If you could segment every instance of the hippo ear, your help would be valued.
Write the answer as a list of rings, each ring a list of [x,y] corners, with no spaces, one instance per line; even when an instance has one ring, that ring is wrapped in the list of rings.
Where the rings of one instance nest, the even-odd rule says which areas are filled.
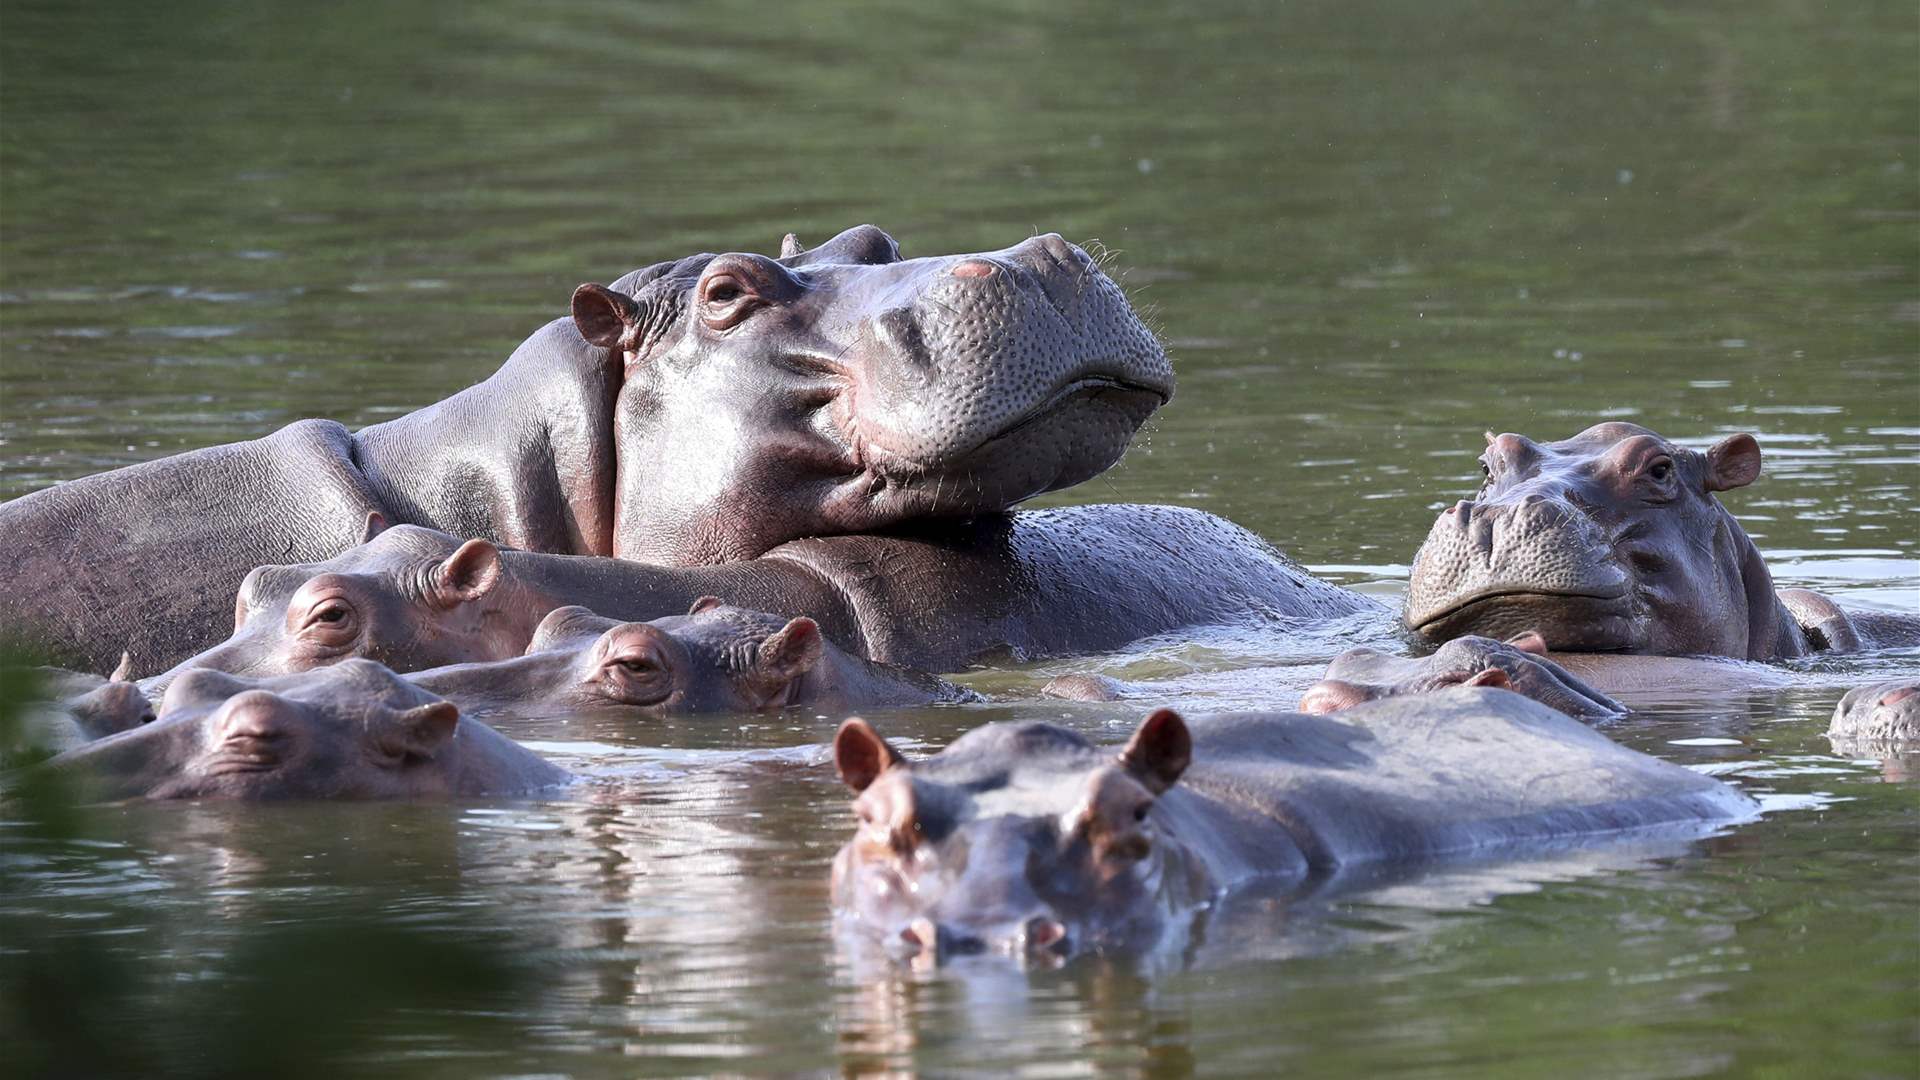
[[[1308,714],[1323,715],[1350,708],[1374,699],[1376,695],[1366,688],[1346,680],[1324,679],[1311,686],[1303,695],[1295,711]]]
[[[704,595],[695,600],[687,613],[689,617],[722,606],[724,602],[719,597],[711,595]]]
[[[1761,469],[1761,450],[1753,434],[1739,433],[1722,440],[1706,451],[1706,490],[1715,492],[1729,490],[1749,485],[1760,476]]]
[[[1477,672],[1466,678],[1460,685],[1472,687],[1505,688],[1511,688],[1511,679],[1504,670],[1496,667],[1490,667]]]
[[[578,286],[572,297],[571,312],[577,330],[586,341],[596,346],[628,350],[633,347],[632,336],[638,325],[639,304],[630,297],[596,284],[589,283]]]
[[[451,702],[440,700],[391,714],[375,727],[374,737],[377,747],[392,757],[402,759],[430,759],[455,733],[459,719],[458,707]]]
[[[783,236],[780,248],[779,258],[784,260],[798,256],[806,250],[804,246],[794,233],[789,232]]]
[[[389,524],[388,519],[379,510],[369,512],[364,523],[360,539],[361,544],[369,542],[387,529]]]
[[[1191,736],[1182,718],[1173,710],[1164,708],[1155,711],[1144,720],[1119,756],[1119,764],[1157,796],[1172,787],[1188,767],[1191,759]]]
[[[485,595],[496,585],[502,573],[501,554],[492,543],[482,539],[473,539],[467,541],[455,552],[437,566],[432,575],[436,601],[447,608],[475,600]]]
[[[108,677],[108,682],[131,682],[133,668],[132,659],[130,651],[123,651],[120,661]]]
[[[1548,644],[1542,635],[1535,631],[1530,630],[1515,635],[1507,640],[1506,644],[1521,651],[1537,655],[1547,655],[1550,651]]]
[[[814,667],[824,655],[824,642],[816,621],[804,616],[791,620],[779,631],[764,640],[757,651],[750,681],[761,697],[761,708],[780,700],[783,704],[794,683]]]
[[[895,750],[863,719],[855,717],[843,722],[836,735],[833,746],[836,769],[843,782],[856,793],[863,792],[878,777],[890,768],[906,766],[906,759]]]

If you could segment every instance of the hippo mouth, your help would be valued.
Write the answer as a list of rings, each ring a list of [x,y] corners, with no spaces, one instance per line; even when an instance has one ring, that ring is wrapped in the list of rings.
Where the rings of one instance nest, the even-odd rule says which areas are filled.
[[[1134,430],[1171,399],[1171,389],[1111,375],[1085,375],[1067,383],[972,446],[952,452],[942,452],[936,462],[889,447],[881,431],[867,431],[851,441],[856,466],[873,473],[903,481],[974,472],[1000,454],[1012,451],[1009,444],[1051,422],[1092,405],[1124,418],[1127,428],[1118,450],[1123,450]]]
[[[1491,589],[1469,594],[1424,617],[1409,621],[1417,634],[1438,642],[1469,634],[1503,638],[1529,631],[1539,632],[1553,649],[1565,651],[1608,651],[1628,648],[1631,642],[1632,603],[1625,587],[1583,592],[1509,588]]]

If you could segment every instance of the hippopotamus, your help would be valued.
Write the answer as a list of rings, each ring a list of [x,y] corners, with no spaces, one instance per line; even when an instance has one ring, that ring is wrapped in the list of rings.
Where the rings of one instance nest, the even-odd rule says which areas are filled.
[[[719,712],[768,712],[799,706],[825,710],[973,702],[983,700],[971,691],[928,674],[851,656],[824,638],[816,622],[804,616],[789,619],[727,605],[714,597],[702,597],[686,615],[641,622],[619,622],[575,605],[552,610],[536,629],[525,655],[514,659],[447,666],[409,675],[414,684],[458,704],[467,716],[551,717],[594,711],[650,716]]]
[[[1334,716],[1268,713],[1223,714],[1187,721],[1169,709],[1152,712],[1117,753],[1049,723],[999,723],[971,731],[931,758],[909,761],[861,719],[849,719],[837,733],[832,751],[839,776],[855,794],[856,834],[837,854],[832,869],[832,902],[849,925],[901,941],[922,957],[987,948],[1038,957],[1094,948],[1150,949],[1184,928],[1195,911],[1224,890],[1257,880],[1320,885],[1358,867],[1490,855],[1650,829],[1692,830],[1748,819],[1758,811],[1753,799],[1717,780],[1623,747],[1555,710],[1505,690],[1457,686],[1434,693],[1369,702]]]
[[[168,688],[157,720],[62,753],[38,767],[62,771],[97,799],[388,799],[527,796],[567,784],[570,775],[477,721],[462,719],[458,708],[370,660],[356,659],[316,671],[267,679],[245,679],[209,669],[187,673]]]
[[[57,485],[0,505],[0,625],[62,666],[102,672],[125,647],[142,670],[159,670],[220,640],[233,590],[253,566],[327,560],[360,541],[369,514],[534,551],[696,565],[751,558],[800,537],[867,532],[925,518],[958,518],[1005,509],[1030,496],[1087,479],[1117,462],[1136,430],[1174,391],[1167,356],[1115,285],[1081,249],[1049,233],[997,251],[906,260],[886,232],[860,225],[808,251],[787,242],[778,258],[749,253],[701,254],[664,262],[574,292],[570,314],[535,331],[489,379],[418,411],[355,431],[327,419],[304,419],[254,441],[205,448]]]
[[[1381,698],[1428,693],[1450,686],[1489,686],[1509,689],[1578,719],[1596,722],[1625,715],[1626,707],[1590,685],[1548,656],[1545,641],[1538,634],[1526,633],[1505,642],[1472,634],[1445,642],[1433,654],[1421,658],[1399,657],[1361,646],[1335,657],[1324,676],[1304,693],[1297,708],[1303,713],[1328,714]]]
[[[577,604],[623,622],[679,615],[703,595],[785,618],[808,616],[836,644],[857,657],[927,671],[955,671],[998,653],[1029,659],[1113,649],[1150,635],[1192,626],[1284,616],[1311,620],[1380,609],[1374,601],[1314,578],[1252,534],[1204,512],[1170,507],[1107,505],[984,516],[963,523],[874,535],[813,538],[784,544],[760,558],[704,567],[666,567],[622,560],[525,553],[416,526],[393,526],[333,559],[311,564],[256,568],[241,583],[232,637],[175,668],[209,667],[253,676],[302,670],[350,656],[368,657],[405,672],[454,663],[509,659],[526,651],[541,620],[555,608]]]
[[[142,686],[131,679],[130,658],[123,657],[122,663],[107,677],[52,668],[37,669],[39,692],[46,699],[45,707],[36,710],[29,741],[37,745],[63,750],[155,720],[156,713]]]
[[[1827,734],[1837,745],[1873,749],[1891,747],[1920,749],[1920,679],[1906,677],[1860,686],[1849,690],[1837,705]]]
[[[1435,643],[1468,633],[1497,638],[1533,631],[1558,652],[1609,652],[1671,656],[1710,655],[1763,661],[1801,656],[1821,649],[1842,651],[1920,643],[1920,617],[1843,610],[1823,595],[1799,589],[1778,591],[1757,549],[1714,494],[1747,486],[1761,474],[1761,449],[1753,434],[1732,434],[1700,453],[1631,423],[1609,421],[1560,442],[1542,444],[1517,434],[1488,435],[1481,492],[1442,511],[1413,561],[1403,622],[1415,633]]]

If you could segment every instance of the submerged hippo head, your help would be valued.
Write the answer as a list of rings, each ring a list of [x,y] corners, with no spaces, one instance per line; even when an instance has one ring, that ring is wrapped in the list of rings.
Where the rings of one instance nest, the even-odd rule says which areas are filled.
[[[605,618],[577,605],[556,609],[538,626],[525,656],[496,662],[463,664],[421,672],[414,681],[475,711],[523,716],[562,716],[581,711],[615,711],[654,716],[700,713],[774,711],[812,698],[810,678],[831,646],[811,618],[789,619],[727,606],[704,597],[689,615],[644,622],[626,622]]]
[[[1920,679],[1904,678],[1861,686],[1848,691],[1837,705],[1828,733],[1836,744],[1870,749],[1892,746],[1910,747],[1920,743]]]
[[[1120,753],[1099,750],[1071,732],[1040,723],[992,725],[969,732],[934,758],[909,763],[861,720],[849,720],[835,737],[834,756],[841,779],[855,792],[856,834],[835,857],[832,886],[835,906],[847,918],[926,957],[987,949],[1043,958],[1104,945],[1150,947],[1166,930],[1174,914],[1206,899],[1212,890],[1200,861],[1156,825],[1158,802],[1190,763],[1191,743],[1185,723],[1169,709],[1149,716]]]
[[[1526,633],[1505,642],[1472,634],[1447,641],[1429,656],[1418,658],[1394,656],[1361,646],[1336,657],[1321,680],[1304,692],[1297,711],[1310,714],[1329,714],[1382,698],[1435,692],[1452,686],[1505,687],[1581,720],[1601,720],[1624,715],[1626,707],[1592,687],[1548,657],[1546,644],[1538,634]]]
[[[482,725],[461,721],[458,709],[371,661],[353,660],[316,672],[254,681],[211,670],[188,671],[169,686],[157,721],[114,735],[50,760],[49,767],[67,770],[101,798],[357,799],[522,793],[561,782],[565,774]]]
[[[162,688],[185,670],[205,668],[253,677],[307,671],[354,657],[373,659],[402,672],[478,659],[496,659],[520,655],[539,613],[526,613],[504,595],[505,571],[498,548],[484,540],[463,541],[435,530],[405,525],[384,529],[364,543],[322,563],[257,567],[244,578],[236,600],[234,634],[225,642],[187,660],[155,680]]]
[[[796,537],[877,530],[911,518],[967,515],[1006,508],[1030,496],[1083,481],[1115,464],[1138,427],[1173,393],[1173,375],[1162,348],[1086,252],[1050,233],[999,251],[904,260],[886,232],[861,225],[805,252],[789,237],[778,259],[751,253],[703,254],[635,271],[607,287],[583,285],[572,300],[575,325],[588,343],[615,351],[625,368],[614,417],[618,452],[613,555],[686,565],[755,556]]]
[[[1781,655],[1783,636],[1791,630],[1756,548],[1713,494],[1747,485],[1760,475],[1761,452],[1752,434],[1733,435],[1698,453],[1631,423],[1604,423],[1562,442],[1541,444],[1517,434],[1490,435],[1482,463],[1485,481],[1480,493],[1443,511],[1414,559],[1405,616],[1408,627],[1435,641],[1470,633],[1498,638],[1536,630],[1555,651],[1611,651],[1667,655],[1710,654],[1759,659]]]

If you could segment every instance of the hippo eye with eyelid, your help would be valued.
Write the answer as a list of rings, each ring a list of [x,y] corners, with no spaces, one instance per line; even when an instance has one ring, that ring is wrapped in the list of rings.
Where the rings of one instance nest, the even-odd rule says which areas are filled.
[[[1151,803],[1142,803],[1134,808],[1133,813],[1133,820],[1136,822],[1144,822],[1148,815],[1151,809]]]
[[[1665,482],[1671,475],[1673,466],[1671,460],[1663,458],[1656,461],[1650,465],[1647,471],[1647,475],[1656,482]]]

